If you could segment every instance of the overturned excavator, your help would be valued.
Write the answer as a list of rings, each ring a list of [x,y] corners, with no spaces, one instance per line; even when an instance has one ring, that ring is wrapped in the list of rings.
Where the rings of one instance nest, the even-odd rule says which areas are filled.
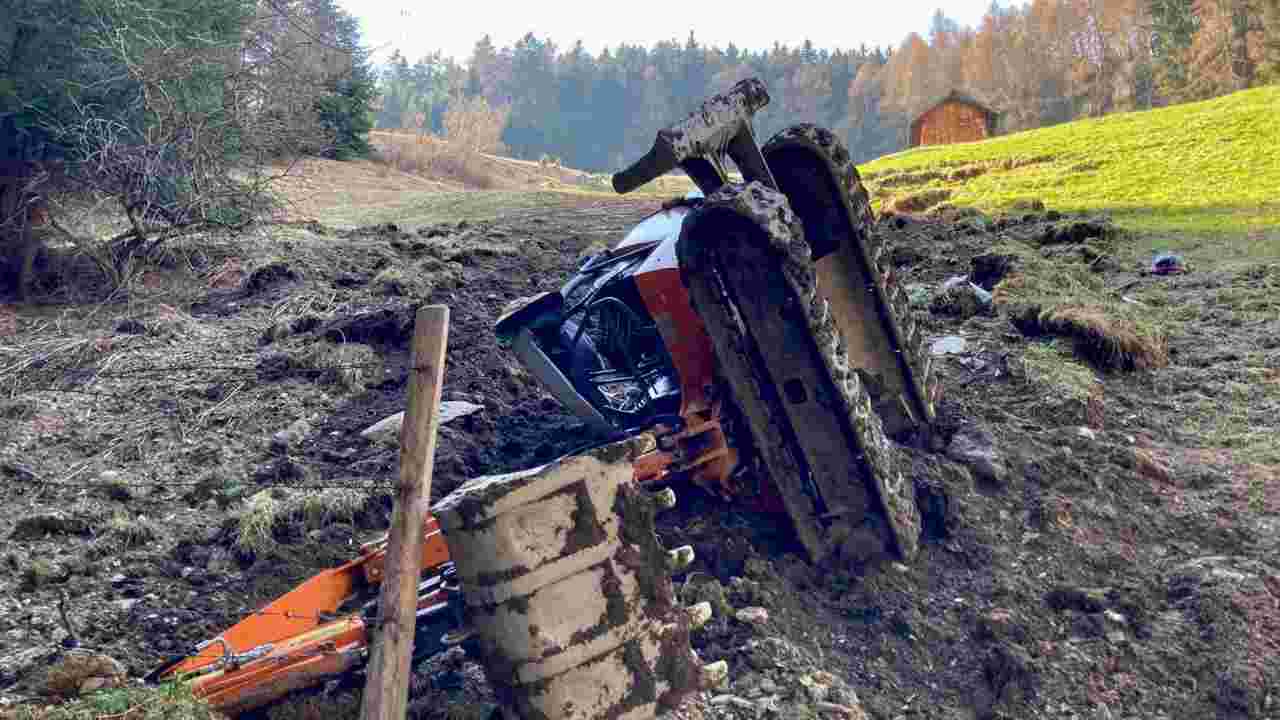
[[[650,153],[612,179],[617,192],[627,193],[668,172],[682,169],[700,189],[650,215],[611,249],[588,258],[561,289],[517,302],[496,323],[496,334],[595,436],[588,451],[526,472],[471,480],[425,513],[414,654],[420,660],[450,646],[478,656],[510,716],[547,718],[646,717],[698,687],[709,687],[727,671],[722,663],[700,667],[687,634],[710,614],[710,608],[680,608],[665,574],[688,564],[692,548],[664,550],[654,529],[650,502],[668,508],[677,501],[669,486],[686,480],[736,502],[787,514],[812,562],[837,563],[890,553],[906,560],[916,552],[921,526],[911,480],[904,475],[898,444],[929,444],[937,392],[904,292],[881,264],[866,193],[846,149],[829,131],[808,124],[787,128],[759,148],[752,132],[751,116],[769,101],[764,85],[752,78],[709,100],[685,120],[660,132]],[[231,717],[258,710],[294,692],[355,674],[367,662],[378,624],[375,614],[387,543],[385,539],[362,547],[357,560],[316,575],[216,637],[162,664],[147,679],[181,683]],[[742,180],[729,180],[730,161]]]
[[[761,81],[749,79],[708,100],[684,120],[659,132],[651,151],[612,180],[615,191],[626,194],[670,171],[682,170],[699,189],[648,216],[612,249],[588,257],[562,288],[514,303],[497,322],[496,331],[555,397],[602,439],[652,432],[659,447],[636,462],[637,479],[651,486],[687,479],[722,496],[787,513],[811,560],[820,563],[879,545],[905,559],[915,554],[920,526],[913,490],[895,456],[895,443],[929,443],[937,391],[905,293],[881,262],[882,249],[872,234],[869,199],[846,147],[828,130],[807,123],[785,128],[760,148],[752,131],[752,116],[770,100]],[[729,160],[742,178],[729,179]]]

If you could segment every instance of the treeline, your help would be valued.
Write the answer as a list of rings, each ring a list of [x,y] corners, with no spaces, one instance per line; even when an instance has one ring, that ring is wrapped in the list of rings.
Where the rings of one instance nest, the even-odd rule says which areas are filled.
[[[137,252],[145,252],[177,230],[203,226],[242,227],[270,205],[266,188],[271,162],[305,154],[344,157],[366,152],[377,79],[363,47],[356,20],[328,0],[0,0],[0,161],[0,265],[4,280],[27,276],[44,237],[54,232],[86,249],[118,283]],[[69,214],[78,207],[92,207],[98,222],[107,210],[129,228],[102,247],[92,233],[77,233]]]
[[[1280,0],[1036,0],[1020,7],[993,4],[977,28],[962,26],[938,10],[927,32],[909,35],[898,47],[831,51],[806,45],[753,51],[701,45],[692,34],[686,42],[661,42],[650,48],[626,45],[590,55],[579,44],[565,50],[531,34],[509,47],[497,48],[486,35],[463,64],[435,53],[412,64],[397,53],[382,70],[377,126],[442,132],[445,109],[457,98],[479,98],[507,114],[502,139],[508,152],[521,158],[557,157],[570,166],[594,170],[614,170],[645,152],[659,127],[691,109],[696,102],[746,76],[763,78],[774,99],[758,118],[757,131],[766,136],[788,124],[804,121],[822,123],[844,136],[859,162],[904,148],[910,119],[930,103],[956,88],[1001,112],[1003,130],[1014,131],[1108,113],[1205,98],[1280,78]]]

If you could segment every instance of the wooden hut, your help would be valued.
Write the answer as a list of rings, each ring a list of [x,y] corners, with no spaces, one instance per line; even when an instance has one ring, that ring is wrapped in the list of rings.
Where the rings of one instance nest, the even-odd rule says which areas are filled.
[[[954,90],[948,94],[931,102],[915,117],[910,126],[909,147],[925,145],[945,144],[983,140],[997,134],[999,114],[972,96]]]

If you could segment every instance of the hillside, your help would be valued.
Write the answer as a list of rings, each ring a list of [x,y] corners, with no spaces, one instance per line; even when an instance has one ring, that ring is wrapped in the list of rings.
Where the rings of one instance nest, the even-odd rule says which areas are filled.
[[[1231,252],[1249,254],[1277,244],[1280,209],[1280,85],[1245,91],[1207,101],[1141,112],[1121,113],[1003,136],[983,142],[918,148],[879,158],[859,167],[880,203],[906,194],[934,192],[951,204],[990,210],[1008,209],[1014,202],[1036,199],[1060,211],[1108,212],[1122,227],[1162,234],[1173,248],[1187,249],[1195,238],[1218,233],[1257,233],[1245,243],[1231,242]]]
[[[804,560],[785,521],[680,488],[681,504],[658,522],[664,546],[694,545],[698,560],[677,581],[683,602],[713,599],[717,615],[691,639],[704,661],[727,661],[730,680],[682,707],[673,719],[897,718],[1275,718],[1280,689],[1280,363],[1280,241],[1276,228],[1275,91],[1264,89],[1195,105],[1066,125],[970,145],[905,152],[863,166],[882,214],[872,231],[908,288],[942,385],[939,424],[946,451],[906,453],[927,530],[913,563],[816,569]],[[493,337],[492,322],[511,300],[557,287],[586,252],[617,240],[659,201],[537,183],[544,170],[522,166],[537,188],[476,191],[365,163],[310,162],[294,187],[296,222],[237,237],[190,236],[174,240],[117,293],[75,285],[34,305],[0,305],[0,528],[6,572],[0,576],[0,718],[187,717],[150,693],[102,692],[47,713],[43,667],[63,653],[67,638],[117,659],[135,679],[317,572],[341,563],[387,528],[397,448],[360,432],[404,407],[414,307],[449,304],[452,317],[443,398],[482,407],[441,427],[432,490],[437,499],[469,478],[528,467],[572,450],[583,429]],[[417,667],[410,716],[417,720],[484,718],[494,696],[477,664],[442,676],[439,656]],[[357,679],[272,708],[272,718],[356,717]],[[1189,273],[1164,275],[1148,272],[1156,246],[1185,250]],[[978,292],[946,288],[963,275],[993,296],[989,306]],[[739,620],[745,607],[765,607],[765,622]]]

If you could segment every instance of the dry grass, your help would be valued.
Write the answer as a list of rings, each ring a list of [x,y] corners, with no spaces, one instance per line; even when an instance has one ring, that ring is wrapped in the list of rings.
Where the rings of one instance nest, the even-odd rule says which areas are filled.
[[[37,707],[33,706],[0,711],[0,720],[220,720],[224,716],[215,712],[203,701],[193,697],[189,689],[181,685],[167,685],[156,688],[131,687],[102,691],[61,705]]]
[[[1015,269],[994,288],[996,303],[1009,305],[1014,323],[1027,335],[1054,335],[1073,339],[1077,354],[1102,369],[1138,370],[1162,367],[1168,364],[1167,336],[1160,313],[1152,308],[1128,303],[1108,290],[1101,279],[1084,264],[1061,258],[1050,259],[1024,243],[1009,241],[994,248],[992,252],[1016,257]]]
[[[1101,367],[1128,370],[1142,370],[1163,367],[1168,364],[1168,349],[1164,334],[1145,329],[1131,318],[1118,317],[1113,308],[1098,304],[1083,305],[1066,305],[1049,308],[1040,308],[1035,314],[1035,322],[1043,332],[1072,338],[1076,340],[1079,353]]]
[[[501,184],[501,179],[492,163],[486,161],[482,155],[459,146],[432,138],[426,138],[424,142],[409,142],[398,139],[380,144],[376,159],[401,172],[413,174],[439,181],[455,183],[465,188],[486,190],[498,188]]]
[[[290,521],[299,521],[309,529],[316,529],[335,522],[352,522],[378,494],[363,490],[336,488],[312,489],[297,489],[275,488],[260,491],[249,498],[239,516],[235,546],[242,551],[257,555],[276,547],[275,533]]]
[[[931,188],[895,197],[889,204],[889,211],[897,213],[915,213],[924,211],[947,200],[951,197],[952,191],[947,189],[937,188]]]

